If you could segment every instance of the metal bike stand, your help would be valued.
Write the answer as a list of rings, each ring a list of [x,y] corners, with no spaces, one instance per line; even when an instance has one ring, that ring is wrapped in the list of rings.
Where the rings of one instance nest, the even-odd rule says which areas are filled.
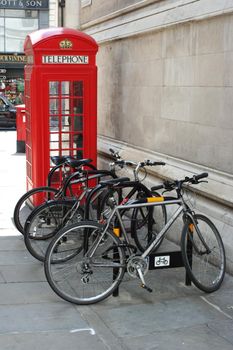
[[[118,272],[118,269],[117,268],[113,268],[113,281],[115,280]],[[113,294],[112,292],[113,297],[117,297],[119,294],[119,287],[117,287],[113,292]],[[118,251],[117,250],[116,248],[112,248],[115,250],[113,250],[113,254],[114,254]]]
[[[162,252],[151,254],[149,257],[149,270],[166,269],[171,268],[184,267],[181,251],[172,251],[170,252]],[[191,285],[191,281],[186,271],[185,276],[185,285]]]

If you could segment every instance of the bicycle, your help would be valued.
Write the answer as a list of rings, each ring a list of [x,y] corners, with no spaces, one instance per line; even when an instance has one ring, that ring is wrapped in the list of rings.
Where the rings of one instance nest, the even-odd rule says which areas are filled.
[[[198,175],[180,180],[164,183],[162,187],[169,191],[176,189],[177,196],[173,198],[164,196],[139,199],[129,204],[120,205],[114,204],[111,215],[105,224],[89,221],[85,221],[63,228],[52,240],[47,250],[45,262],[45,274],[49,284],[56,294],[65,300],[77,304],[90,304],[100,302],[112,294],[118,287],[122,281],[125,273],[134,278],[139,278],[142,288],[152,293],[152,289],[145,283],[145,276],[148,271],[151,252],[175,221],[182,215],[184,221],[181,237],[181,248],[182,256],[186,270],[192,282],[201,290],[208,293],[216,291],[222,283],[225,274],[226,262],[225,251],[221,237],[215,225],[205,216],[194,212],[188,205],[183,196],[183,187],[184,183],[197,184],[207,177],[207,172]],[[125,207],[138,208],[146,206],[158,206],[160,205],[179,205],[176,210],[157,236],[152,241],[144,252],[140,254],[136,254],[128,238],[120,213]],[[120,238],[110,230],[110,223],[114,215],[118,219],[121,229]],[[109,187],[114,186],[114,182],[108,182]],[[65,241],[63,245],[59,244],[65,237]]]
[[[111,205],[112,198],[114,197],[118,204],[124,204],[131,201],[133,199],[148,196],[160,197],[160,194],[154,190],[153,191],[141,182],[147,178],[147,167],[158,166],[164,166],[165,162],[152,161],[148,160],[136,162],[122,159],[119,153],[110,148],[109,150],[114,159],[114,163],[110,163],[110,167],[115,171],[115,167],[118,166],[122,169],[126,167],[133,169],[133,180],[132,180],[116,185],[108,191],[105,192],[105,196],[103,196],[100,206],[100,211],[98,217],[102,216],[103,221],[108,216],[111,211],[109,204]],[[166,223],[167,219],[167,214],[165,206],[155,209],[151,208],[149,210],[146,208],[141,208],[131,214],[129,208],[122,211],[121,216],[125,218],[125,221],[130,222],[130,226],[128,229],[137,246],[140,251],[144,251],[146,242],[149,242],[152,238],[152,236],[156,236],[157,232],[159,231],[160,225]],[[89,208],[88,204],[89,198],[87,198],[87,204],[85,208],[85,219],[89,219]],[[142,235],[137,233],[138,228],[142,230],[143,226],[146,233]],[[98,193],[98,187],[96,187],[90,195],[90,197],[97,192]],[[143,178],[140,179],[139,172],[143,172]],[[127,193],[126,189],[130,189]],[[100,191],[102,187],[100,184]],[[161,239],[160,245],[162,243]]]
[[[91,164],[92,159],[77,160],[69,156],[54,156],[50,159],[55,165],[50,171],[48,175],[47,182],[47,186],[43,186],[31,189],[32,190],[27,191],[24,195],[20,197],[15,206],[13,214],[13,220],[16,227],[18,231],[24,235],[24,227],[26,220],[35,207],[50,200],[54,199],[63,198],[69,192],[69,196],[73,195],[72,188],[70,185],[69,188],[62,189],[66,180],[71,174],[70,168],[73,171],[80,169],[84,165],[92,169],[96,169],[94,165]],[[59,188],[52,187],[52,178],[56,175],[57,171],[60,171],[62,175],[62,179]]]
[[[83,207],[87,196],[90,190],[87,183],[92,180],[98,180],[103,177],[109,176],[114,178],[115,174],[107,170],[79,170],[79,171],[70,176],[65,182],[63,186],[64,195],[70,183],[78,185],[80,190],[75,197],[66,197],[65,195],[58,199],[46,201],[32,211],[25,222],[24,231],[24,241],[26,247],[32,256],[41,261],[44,261],[46,250],[49,243],[54,236],[62,227],[72,223],[78,222],[82,220],[84,215]],[[95,212],[98,211],[99,199],[102,193],[99,191],[98,195],[92,198],[89,208],[93,215],[92,218],[96,218]]]
[[[162,162],[153,162],[149,160],[142,162],[134,163],[130,161],[124,161],[120,160],[121,164],[126,165],[134,166],[134,180],[129,180],[129,178],[117,179],[116,178],[114,186],[107,191],[105,193],[100,204],[100,211],[98,217],[101,222],[105,222],[111,214],[112,204],[114,202],[118,204],[128,204],[133,200],[145,197],[160,197],[160,194],[154,190],[153,191],[138,180],[138,175],[139,169],[145,169],[146,166],[166,165]],[[129,227],[125,230],[129,232],[136,245],[137,249],[143,252],[150,241],[155,237],[167,220],[167,214],[165,206],[162,205],[158,208],[140,208],[133,212],[129,206],[125,206],[124,210],[121,210],[121,218],[125,223],[129,221]],[[85,220],[89,220],[89,201],[91,202],[93,196],[95,196],[98,191],[103,191],[104,187],[108,186],[107,182],[102,182],[92,190],[87,198],[84,215]],[[159,243],[155,248],[156,250],[162,242],[162,238]],[[110,223],[117,225],[117,217],[114,222]],[[144,232],[142,234],[138,232]]]

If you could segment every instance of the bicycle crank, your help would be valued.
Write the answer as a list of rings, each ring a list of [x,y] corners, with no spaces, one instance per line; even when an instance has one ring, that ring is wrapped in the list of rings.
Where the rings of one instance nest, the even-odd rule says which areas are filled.
[[[149,266],[148,261],[147,259],[142,258],[139,256],[131,256],[128,261],[127,266],[127,270],[130,276],[134,278],[138,277],[141,281],[141,287],[148,291],[148,292],[152,292],[152,289],[146,285],[144,278],[144,276],[148,271]]]

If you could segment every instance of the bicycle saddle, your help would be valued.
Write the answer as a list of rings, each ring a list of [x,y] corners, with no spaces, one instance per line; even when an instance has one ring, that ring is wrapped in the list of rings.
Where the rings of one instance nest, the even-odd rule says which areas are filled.
[[[92,159],[80,159],[78,160],[70,158],[71,159],[67,159],[67,163],[73,168],[76,168],[81,166],[84,165],[90,164],[92,161]]]
[[[121,178],[112,179],[101,181],[100,182],[101,185],[107,185],[109,186],[118,184],[122,182],[130,181],[131,180],[127,177],[119,177]]]
[[[57,165],[65,163],[67,160],[72,159],[72,157],[70,156],[51,156],[51,159],[53,163],[57,166]]]

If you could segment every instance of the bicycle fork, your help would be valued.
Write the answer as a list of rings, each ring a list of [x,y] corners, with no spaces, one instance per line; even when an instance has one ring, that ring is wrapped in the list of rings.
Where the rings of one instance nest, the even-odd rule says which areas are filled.
[[[211,252],[210,248],[209,247],[204,239],[202,234],[200,231],[197,220],[195,216],[195,214],[190,213],[186,214],[188,213],[185,214],[191,219],[191,221],[189,225],[189,239],[191,240],[192,244],[192,245],[195,250],[199,255],[210,254]],[[193,236],[194,228],[205,250],[200,250],[195,243]]]

